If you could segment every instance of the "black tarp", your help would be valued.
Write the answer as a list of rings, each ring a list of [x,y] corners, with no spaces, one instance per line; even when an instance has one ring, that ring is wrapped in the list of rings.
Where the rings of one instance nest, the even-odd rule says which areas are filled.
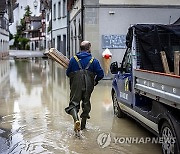
[[[161,72],[164,72],[160,55],[160,51],[165,51],[169,67],[171,72],[175,71],[174,70],[174,65],[173,61],[174,57],[174,51],[179,50],[180,52],[180,25],[166,25],[146,24],[138,24],[129,28],[126,38],[126,44],[128,48],[131,48],[133,35],[133,29],[135,30],[136,40],[136,50],[139,55],[140,64],[140,68],[143,69]]]

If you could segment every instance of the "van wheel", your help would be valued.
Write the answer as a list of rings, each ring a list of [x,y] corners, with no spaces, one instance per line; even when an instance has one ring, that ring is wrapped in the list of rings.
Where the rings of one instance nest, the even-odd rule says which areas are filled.
[[[112,100],[113,98],[113,105],[114,111],[114,115],[118,117],[118,118],[122,118],[126,115],[125,114],[121,109],[118,103],[117,97],[115,92],[114,94],[113,92]]]
[[[172,128],[168,122],[164,122],[161,128],[160,134],[163,140],[162,147],[162,153],[165,154],[177,154],[178,152],[176,141],[175,134],[174,130]]]

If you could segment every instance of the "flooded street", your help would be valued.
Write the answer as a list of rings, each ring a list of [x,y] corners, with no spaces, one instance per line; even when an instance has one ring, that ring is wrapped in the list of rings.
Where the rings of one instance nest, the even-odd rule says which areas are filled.
[[[1,60],[0,63],[0,153],[3,154],[54,154],[101,154],[114,154],[118,153],[123,154],[161,154],[161,145],[149,143],[143,144],[115,143],[113,138],[128,137],[153,137],[153,135],[130,118],[119,119],[114,117],[111,96],[111,80],[103,80],[96,86],[91,98],[92,110],[90,114],[91,118],[87,124],[87,129],[82,131],[80,139],[75,136],[73,130],[73,121],[71,117],[65,113],[64,108],[68,106],[69,96],[69,81],[65,74],[65,70],[60,65],[50,60],[35,59],[31,60]],[[102,145],[105,141],[101,137],[102,141],[99,141],[99,135],[108,135],[109,133],[111,137],[111,143],[104,147]]]

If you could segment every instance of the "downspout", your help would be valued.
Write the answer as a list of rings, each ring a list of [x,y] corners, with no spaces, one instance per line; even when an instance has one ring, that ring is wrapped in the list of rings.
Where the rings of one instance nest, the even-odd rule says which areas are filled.
[[[81,0],[81,19],[82,33],[82,40],[84,40],[84,0]]]
[[[67,1],[67,8],[68,8],[67,11],[67,57],[70,58],[70,11],[68,7],[68,2],[68,0]]]
[[[51,26],[51,49],[53,46],[53,33],[52,29],[53,31],[52,23],[53,19],[53,15],[52,14],[53,14],[52,7],[53,9],[52,4],[52,0],[51,0],[51,24],[50,22]]]

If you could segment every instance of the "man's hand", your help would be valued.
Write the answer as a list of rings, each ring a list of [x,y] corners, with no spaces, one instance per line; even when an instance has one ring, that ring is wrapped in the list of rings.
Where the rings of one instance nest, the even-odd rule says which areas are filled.
[[[98,83],[99,82],[95,80],[94,83],[94,85],[95,87]]]

